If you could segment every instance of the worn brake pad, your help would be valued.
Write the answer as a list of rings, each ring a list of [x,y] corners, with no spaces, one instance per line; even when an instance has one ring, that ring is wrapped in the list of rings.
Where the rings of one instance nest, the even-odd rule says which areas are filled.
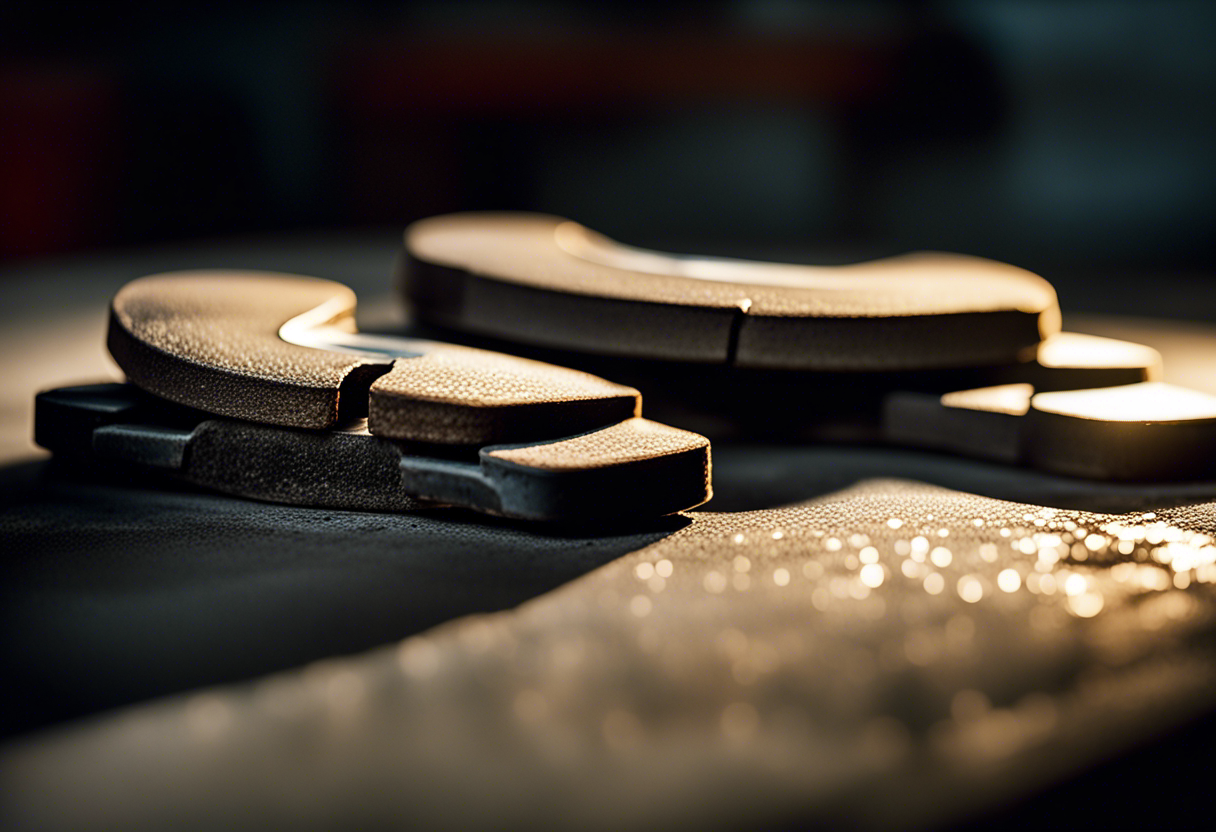
[[[572,524],[640,522],[697,506],[710,498],[710,447],[705,437],[640,418],[629,418],[612,426],[563,439],[476,448],[460,453],[373,436],[361,419],[334,430],[294,429],[220,418],[158,399],[128,384],[105,384],[52,390],[37,395],[35,413],[35,441],[59,455],[164,471],[192,483],[236,495],[280,503],[375,511],[408,510],[429,500],[507,517]]]
[[[1111,387],[1036,393],[1031,384],[1010,384],[938,395],[914,392],[896,392],[886,398],[883,417],[883,436],[893,442],[950,451],[1008,463],[1022,463],[1054,473],[1113,480],[1145,480],[1216,479],[1216,396],[1160,382],[1148,382]]]
[[[126,285],[113,299],[108,340],[109,350],[132,383],[157,396],[211,413],[273,425],[320,429],[366,415],[374,435],[429,443],[476,444],[529,441],[570,435],[621,422],[641,413],[638,391],[583,372],[497,353],[429,341],[360,335],[354,325],[355,294],[341,284],[298,276],[240,272],[187,272],[146,277]]]
[[[1010,363],[1060,327],[1055,291],[1043,278],[1006,264],[960,255],[916,254],[842,267],[816,267],[722,259],[679,257],[622,246],[575,223],[539,214],[473,214],[439,216],[417,222],[406,229],[402,276],[406,296],[424,321],[466,332],[540,346],[638,358],[724,364],[752,368],[822,371],[899,371]]]

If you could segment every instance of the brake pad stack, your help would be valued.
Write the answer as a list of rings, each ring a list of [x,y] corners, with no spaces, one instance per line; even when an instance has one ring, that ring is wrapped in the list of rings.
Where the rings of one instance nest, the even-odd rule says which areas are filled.
[[[435,342],[360,335],[354,328],[355,295],[345,286],[317,279],[260,273],[199,272],[147,277],[125,286],[113,300],[107,345],[132,384],[50,391],[38,397],[36,441],[54,451],[86,451],[111,459],[173,470],[187,480],[241,495],[282,502],[364,509],[409,508],[419,497],[523,519],[577,522],[651,518],[692,507],[709,499],[709,442],[703,437],[643,419],[638,391],[582,372],[506,355]]]
[[[565,362],[642,387],[651,401],[665,394],[681,409],[722,415],[751,435],[789,434],[789,429],[850,421],[863,437],[1030,465],[1057,473],[1112,479],[1210,478],[1216,459],[1216,398],[1157,382],[1161,358],[1154,350],[1134,344],[1061,331],[1056,293],[1043,278],[1009,265],[958,255],[916,254],[842,267],[820,267],[674,256],[623,246],[562,218],[515,214],[460,214],[425,219],[407,228],[401,274],[403,290],[419,319],[432,328],[539,356],[561,354]]]

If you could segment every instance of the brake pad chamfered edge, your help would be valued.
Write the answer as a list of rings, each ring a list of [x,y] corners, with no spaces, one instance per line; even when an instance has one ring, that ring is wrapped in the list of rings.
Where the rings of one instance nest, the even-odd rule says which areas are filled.
[[[1007,264],[960,255],[916,254],[841,267],[819,267],[668,255],[622,246],[570,221],[538,214],[472,214],[438,216],[416,222],[406,230],[402,275],[405,294],[423,320],[463,331],[532,345],[648,359],[726,364],[752,368],[815,371],[895,371],[1008,363],[1060,328],[1055,290],[1041,277]]]

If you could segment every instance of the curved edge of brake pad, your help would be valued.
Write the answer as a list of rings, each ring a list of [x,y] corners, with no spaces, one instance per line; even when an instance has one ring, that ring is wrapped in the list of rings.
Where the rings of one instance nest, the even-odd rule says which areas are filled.
[[[455,214],[424,219],[406,228],[399,277],[407,298],[427,321],[446,327],[535,345],[642,358],[734,364],[741,367],[827,371],[926,369],[1015,361],[1018,354],[1059,329],[1059,311],[1054,290],[1042,277],[1006,264],[962,255],[918,254],[840,267],[814,267],[720,259],[685,258],[624,247],[562,218],[529,214]]]
[[[280,426],[322,429],[369,413],[372,433],[392,438],[444,444],[482,444],[498,441],[521,441],[580,432],[634,417],[641,407],[638,391],[582,372],[492,352],[413,340],[407,357],[379,355],[365,349],[326,348],[325,329],[354,336],[355,294],[339,283],[290,275],[237,272],[187,272],[146,277],[126,285],[112,303],[108,345],[113,356],[133,384],[164,399],[219,415]],[[290,320],[307,343],[288,342],[279,333]]]
[[[485,506],[490,500],[475,493],[493,494],[498,506],[489,512],[528,520],[598,522],[622,518],[663,516],[700,506],[712,497],[712,468],[710,442],[703,436],[641,418],[632,418],[606,428],[548,442],[490,446],[479,449],[479,471],[476,478],[458,470],[459,463],[402,458],[403,477],[411,490],[426,498],[468,505],[475,500]]]
[[[1160,382],[1145,382],[1111,387],[1036,393],[1031,384],[1013,384],[941,394],[899,392],[889,395],[884,405],[883,433],[889,441],[1008,463],[1021,463],[1053,473],[1097,479],[1157,481],[1199,479],[1216,480],[1216,396]]]
[[[375,362],[350,354],[332,353],[287,343],[277,336],[282,323],[320,308],[325,324],[352,322],[356,301],[353,291],[339,284],[317,279],[267,273],[202,271],[161,274],[138,279],[121,288],[112,301],[107,347],[132,384],[175,403],[234,418],[290,427],[327,428],[338,422],[347,398],[361,408],[366,404],[358,389],[387,369],[386,362]]]

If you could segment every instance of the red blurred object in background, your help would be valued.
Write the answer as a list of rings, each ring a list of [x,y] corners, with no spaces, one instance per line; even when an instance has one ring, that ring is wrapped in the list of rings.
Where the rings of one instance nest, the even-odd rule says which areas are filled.
[[[102,241],[114,218],[104,207],[111,204],[114,183],[113,168],[117,149],[118,87],[105,71],[87,68],[49,70],[21,66],[0,68],[0,260],[67,250]]]

